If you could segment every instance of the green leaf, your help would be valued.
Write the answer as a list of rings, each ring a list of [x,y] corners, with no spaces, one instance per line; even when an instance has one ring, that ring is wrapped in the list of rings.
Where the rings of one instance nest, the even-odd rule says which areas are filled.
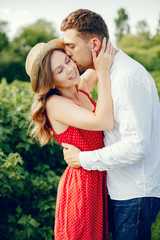
[[[22,213],[22,208],[19,206],[17,206],[16,211],[19,215],[20,214]]]
[[[23,215],[18,221],[17,223],[20,224],[26,225],[28,221],[28,216],[27,215]]]
[[[33,231],[34,230],[30,227],[26,227],[28,228],[26,229],[28,240],[30,238],[31,234]]]
[[[30,223],[33,227],[38,228],[40,224],[41,223],[39,223],[34,219],[32,218],[30,221]]]
[[[16,223],[16,219],[17,220],[15,216],[13,215],[8,215],[8,223]]]

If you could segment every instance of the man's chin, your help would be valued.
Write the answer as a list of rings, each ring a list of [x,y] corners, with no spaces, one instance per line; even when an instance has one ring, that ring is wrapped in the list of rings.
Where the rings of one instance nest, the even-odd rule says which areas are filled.
[[[83,72],[87,70],[89,68],[82,66],[78,66],[78,68],[79,72]]]

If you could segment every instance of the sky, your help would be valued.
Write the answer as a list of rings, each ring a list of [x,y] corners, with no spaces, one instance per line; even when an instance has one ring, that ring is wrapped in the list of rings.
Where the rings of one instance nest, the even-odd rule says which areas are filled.
[[[115,43],[115,25],[114,20],[118,15],[117,13],[120,8],[124,8],[129,18],[128,22],[131,28],[131,33],[135,33],[136,26],[137,22],[142,20],[146,20],[149,26],[151,33],[155,34],[158,23],[158,20],[160,16],[160,0],[95,0],[55,0],[38,0],[40,1],[32,0],[24,0],[26,1],[18,0],[0,0],[0,20],[4,20],[9,23],[8,27],[9,31],[8,34],[11,40],[13,38],[21,27],[24,27],[34,23],[37,19],[43,19],[54,24],[54,26],[60,38],[63,38],[63,33],[60,32],[60,26],[63,19],[71,12],[75,10],[80,8],[84,8],[89,9],[99,14],[103,17],[106,22],[109,29],[110,39],[113,44]]]

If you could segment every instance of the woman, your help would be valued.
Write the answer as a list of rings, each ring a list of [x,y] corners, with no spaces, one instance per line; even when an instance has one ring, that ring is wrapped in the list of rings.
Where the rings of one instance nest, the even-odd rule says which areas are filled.
[[[76,65],[65,53],[65,46],[63,40],[54,39],[47,43],[40,43],[33,47],[29,53],[26,60],[26,71],[30,77],[32,89],[35,93],[35,98],[31,108],[32,116],[32,130],[31,135],[44,145],[54,136],[60,144],[64,142],[72,144],[84,151],[98,149],[103,147],[103,139],[102,130],[107,129],[111,129],[113,125],[113,112],[109,74],[115,52],[110,43],[106,46],[106,39],[103,40],[102,47],[97,58],[93,48],[92,54],[96,71],[88,70],[80,77],[78,69]],[[55,240],[69,239],[71,240],[79,239],[108,239],[107,205],[106,172],[84,170],[83,168],[75,169],[68,166],[61,178],[58,189],[56,208],[55,225]],[[97,78],[99,83],[98,90],[98,96],[97,107],[93,100],[89,97],[89,93],[93,86],[97,82]]]

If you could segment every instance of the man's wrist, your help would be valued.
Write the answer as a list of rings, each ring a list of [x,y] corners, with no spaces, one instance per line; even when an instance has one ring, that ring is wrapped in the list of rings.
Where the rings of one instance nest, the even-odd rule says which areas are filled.
[[[79,154],[79,160],[82,167],[87,170],[90,170],[88,165],[86,159],[88,159],[86,155],[87,155],[87,152],[82,152],[82,150]]]
[[[87,165],[84,157],[85,153],[86,152],[81,152],[83,151],[79,152],[79,160],[81,165],[85,170],[87,167]]]

